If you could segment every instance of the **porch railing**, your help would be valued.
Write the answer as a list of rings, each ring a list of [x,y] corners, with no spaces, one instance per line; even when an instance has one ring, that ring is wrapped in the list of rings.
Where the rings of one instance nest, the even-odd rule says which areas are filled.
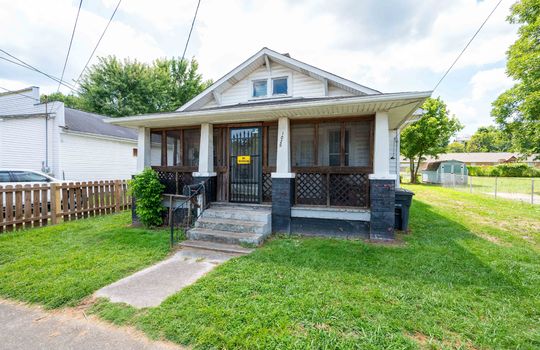
[[[369,207],[369,169],[364,169],[358,170],[343,168],[296,168],[292,170],[296,173],[295,182],[295,204],[302,205],[334,206],[353,207],[358,207],[365,208]]]

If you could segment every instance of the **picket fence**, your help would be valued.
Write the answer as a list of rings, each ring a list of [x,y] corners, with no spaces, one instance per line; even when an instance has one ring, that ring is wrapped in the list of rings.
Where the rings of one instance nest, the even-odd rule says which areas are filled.
[[[28,185],[0,186],[0,233],[27,228],[54,225],[62,221],[69,221],[117,212],[130,208],[131,200],[127,190],[127,181],[123,180],[107,181],[73,182]]]

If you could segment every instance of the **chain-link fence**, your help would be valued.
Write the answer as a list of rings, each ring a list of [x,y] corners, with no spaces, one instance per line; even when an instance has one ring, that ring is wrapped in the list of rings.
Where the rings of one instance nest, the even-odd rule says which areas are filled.
[[[451,174],[446,174],[442,179],[442,186],[472,193],[479,193],[489,195],[498,198],[502,198],[522,201],[527,203],[540,205],[540,178],[495,177],[488,177],[466,176]]]

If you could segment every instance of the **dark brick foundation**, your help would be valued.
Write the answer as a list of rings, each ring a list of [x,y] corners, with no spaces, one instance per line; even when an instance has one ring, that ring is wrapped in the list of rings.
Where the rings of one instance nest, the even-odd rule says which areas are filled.
[[[369,239],[380,240],[394,240],[395,206],[395,180],[370,179],[370,207],[371,211],[370,230]]]
[[[291,208],[294,202],[294,178],[272,178],[272,229],[273,233],[284,233],[291,234]]]

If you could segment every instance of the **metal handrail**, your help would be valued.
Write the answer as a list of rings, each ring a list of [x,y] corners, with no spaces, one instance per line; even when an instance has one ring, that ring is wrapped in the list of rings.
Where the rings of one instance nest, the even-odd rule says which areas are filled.
[[[186,223],[182,228],[186,229],[190,226],[191,216],[191,206],[189,203],[193,201],[193,199],[202,194],[203,196],[203,205],[200,206],[200,210],[201,209],[195,218],[195,221],[200,217],[209,204],[206,198],[206,186],[205,182],[199,182],[194,190],[191,188],[195,185],[185,185],[183,191],[184,193],[188,192],[189,194],[181,203],[173,208],[170,208],[170,245],[172,249],[174,242],[175,215],[178,209],[188,209],[188,219]]]

